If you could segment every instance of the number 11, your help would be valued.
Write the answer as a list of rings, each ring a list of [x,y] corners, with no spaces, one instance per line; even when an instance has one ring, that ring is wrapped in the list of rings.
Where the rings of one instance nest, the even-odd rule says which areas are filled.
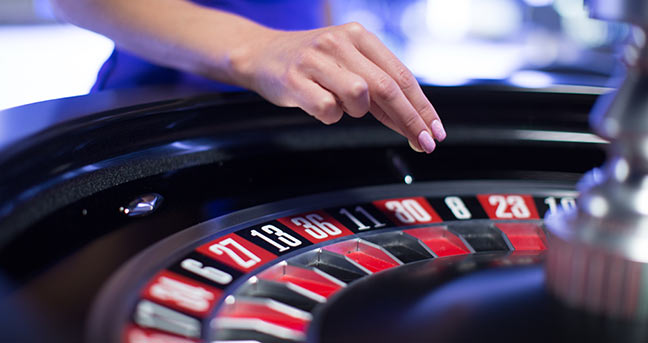
[[[338,212],[348,217],[357,227],[358,231],[367,230],[372,227],[366,225],[351,213],[345,208],[343,208]],[[356,206],[354,210],[362,215],[372,222],[373,228],[377,228],[384,227],[386,224],[379,221],[370,214],[361,206]]]

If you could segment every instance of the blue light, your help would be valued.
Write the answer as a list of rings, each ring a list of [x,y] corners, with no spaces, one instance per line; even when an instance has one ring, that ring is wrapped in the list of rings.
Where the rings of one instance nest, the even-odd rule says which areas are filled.
[[[514,85],[526,88],[545,88],[550,86],[554,83],[553,79],[550,75],[540,71],[524,70],[514,72],[509,79],[509,82]]]
[[[553,4],[554,0],[524,0],[524,1],[528,6],[535,7],[541,7],[548,6]]]

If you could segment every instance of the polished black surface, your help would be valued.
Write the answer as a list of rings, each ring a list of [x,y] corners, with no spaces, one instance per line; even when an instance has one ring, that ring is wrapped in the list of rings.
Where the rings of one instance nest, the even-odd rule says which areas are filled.
[[[38,132],[19,136],[0,151],[0,167],[3,171],[0,186],[0,247],[8,243],[11,237],[49,213],[84,197],[123,183],[189,166],[226,160],[234,156],[252,156],[280,151],[320,151],[324,149],[345,149],[349,147],[372,147],[403,146],[404,140],[368,116],[360,120],[344,119],[344,124],[327,127],[299,110],[279,108],[248,94],[232,94],[227,96],[212,95],[184,98],[178,100],[122,107],[115,100],[113,108],[63,121]],[[506,144],[521,141],[547,142],[542,133],[532,135],[518,130],[550,130],[587,132],[587,114],[597,94],[557,93],[514,89],[473,87],[469,88],[425,88],[426,92],[443,118],[450,138],[441,146],[460,144]],[[63,98],[56,110],[43,111],[38,103],[1,114],[11,122],[21,123],[16,118],[38,115],[55,118],[64,115],[65,109],[92,108],[95,95],[71,99],[72,106]]]
[[[151,86],[125,90],[111,90],[93,93],[92,95],[79,96],[50,100],[7,109],[0,111],[0,124],[3,129],[3,133],[0,137],[0,150],[6,151],[20,149],[26,139],[40,135],[71,125],[74,121],[94,115],[117,111],[121,112],[134,111],[140,111],[144,109],[185,103],[187,98],[201,98],[220,99],[219,95],[212,94],[208,95],[205,90],[168,86]]]

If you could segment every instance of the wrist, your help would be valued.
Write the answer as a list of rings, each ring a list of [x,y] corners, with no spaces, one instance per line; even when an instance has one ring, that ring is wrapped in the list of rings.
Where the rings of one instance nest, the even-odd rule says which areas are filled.
[[[225,73],[228,79],[227,81],[238,86],[253,90],[259,67],[263,62],[261,58],[268,50],[266,46],[279,31],[274,30],[269,28],[254,24],[255,27],[251,27],[245,31],[231,48],[227,51],[225,59]]]

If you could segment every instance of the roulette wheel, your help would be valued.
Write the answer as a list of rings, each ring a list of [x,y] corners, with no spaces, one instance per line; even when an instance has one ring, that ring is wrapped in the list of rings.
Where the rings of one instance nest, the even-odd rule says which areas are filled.
[[[369,117],[326,127],[297,110],[277,108],[250,94],[210,95],[183,95],[176,100],[154,100],[165,95],[163,89],[140,94],[100,94],[17,108],[3,115],[15,120],[59,118],[4,145],[2,188],[2,276],[5,314],[2,332],[11,340],[47,340],[105,342],[196,342],[390,341],[399,336],[411,341],[471,340],[470,332],[455,329],[460,322],[486,323],[476,316],[497,317],[494,322],[520,324],[519,329],[498,333],[503,339],[518,333],[547,313],[542,268],[547,241],[542,218],[560,206],[573,206],[576,182],[582,173],[601,163],[606,142],[587,131],[587,114],[597,96],[606,89],[568,87],[540,90],[474,86],[453,88],[424,87],[426,93],[444,116],[450,138],[431,156],[410,151],[405,141]],[[519,304],[535,309],[530,318]],[[485,323],[481,335],[495,334]]]
[[[369,118],[347,120],[327,128],[297,110],[277,108],[249,94],[202,95],[153,90],[101,94],[22,107],[2,113],[8,123],[34,122],[6,136],[1,143],[0,257],[4,341],[171,342],[405,342],[544,341],[646,341],[646,320],[644,218],[645,171],[644,74],[646,52],[640,53],[624,85],[604,116],[593,116],[594,126],[611,144],[588,131],[587,118],[596,97],[608,90],[599,88],[560,87],[538,90],[492,86],[423,89],[444,118],[449,137],[432,156],[414,153],[401,139]],[[629,0],[616,2],[590,1],[595,16],[646,23],[644,3]],[[576,189],[581,174],[604,161],[604,150],[610,150],[605,168],[588,174]]]

